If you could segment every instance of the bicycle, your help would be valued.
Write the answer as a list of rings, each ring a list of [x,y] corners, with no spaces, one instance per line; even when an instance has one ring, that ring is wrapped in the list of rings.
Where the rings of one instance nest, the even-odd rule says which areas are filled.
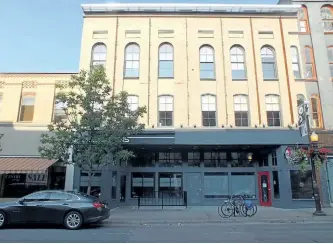
[[[240,214],[244,216],[245,217],[251,217],[255,215],[257,211],[257,207],[251,200],[247,200],[244,198],[249,198],[249,196],[245,195],[231,195],[233,196],[228,196],[228,200],[224,201],[218,208],[218,212],[221,217],[231,217],[232,215],[236,216],[236,214]]]

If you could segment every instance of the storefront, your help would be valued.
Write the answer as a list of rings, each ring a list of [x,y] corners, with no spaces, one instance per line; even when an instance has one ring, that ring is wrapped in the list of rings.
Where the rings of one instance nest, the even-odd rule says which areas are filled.
[[[307,144],[307,138],[302,138],[297,130],[275,129],[227,129],[203,130],[197,129],[185,130],[156,130],[146,131],[140,136],[129,138],[126,146],[135,152],[136,156],[125,165],[111,164],[94,181],[94,187],[101,187],[102,196],[115,205],[123,204],[136,205],[138,196],[151,196],[158,197],[165,192],[174,196],[181,195],[181,192],[186,191],[189,205],[217,205],[229,195],[246,194],[259,204],[263,206],[288,207],[313,207],[313,199],[311,170],[302,173],[297,166],[288,164],[284,154],[287,146]],[[82,185],[82,178],[79,171],[75,175],[75,185]]]

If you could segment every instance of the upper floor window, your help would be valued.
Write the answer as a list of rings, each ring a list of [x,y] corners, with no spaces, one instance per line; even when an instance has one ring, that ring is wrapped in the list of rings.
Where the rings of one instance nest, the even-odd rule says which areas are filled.
[[[329,46],[331,47],[327,47],[327,52],[329,64],[330,71],[330,75],[333,80],[333,46]]]
[[[234,98],[234,105],[235,121],[235,125],[238,126],[247,126],[249,125],[248,106],[248,99],[247,95],[235,95]]]
[[[332,6],[328,5],[324,5],[321,9],[321,16],[324,29],[325,32],[333,32],[333,11]]]
[[[205,45],[200,48],[200,79],[215,79],[215,66],[214,62],[215,62],[214,54],[214,50],[211,46]]]
[[[135,95],[129,95],[127,96],[127,100],[129,107],[129,109],[132,111],[136,111],[138,109],[139,105],[139,97]]]
[[[106,45],[101,43],[97,43],[99,44],[94,45],[92,49],[92,66],[101,65],[103,65],[105,67],[107,51]]]
[[[276,60],[275,55],[275,51],[272,47],[264,46],[261,50],[261,56],[262,66],[263,76],[264,80],[275,79],[277,79]]]
[[[206,127],[216,126],[216,96],[207,94],[208,95],[202,95],[201,98],[202,116],[202,125]]]
[[[297,107],[298,107],[303,104],[305,100],[305,96],[302,94],[297,94]]]
[[[292,62],[292,66],[293,74],[295,79],[300,79],[301,77],[300,64],[299,59],[299,55],[297,47],[293,46],[291,46],[290,51],[291,49]]]
[[[162,44],[159,49],[159,77],[162,78],[173,78],[174,74],[174,66],[173,47],[171,44],[167,43],[163,44]]]
[[[124,77],[127,78],[138,78],[139,76],[139,72],[140,52],[140,48],[137,44],[133,43],[128,45],[127,46],[125,50],[125,64]]]
[[[306,46],[305,49],[305,55],[306,73],[306,78],[309,79],[316,79],[316,73],[314,63],[314,58],[313,51],[312,47],[308,46]]]
[[[67,106],[67,104],[59,101],[57,100],[55,101],[54,114],[54,122],[55,122],[66,119],[67,118],[66,115],[65,110]]]
[[[232,78],[233,80],[242,79],[246,79],[245,59],[245,53],[244,49],[240,46],[235,46],[230,49],[231,68],[232,70]]]
[[[312,117],[312,127],[315,128],[321,128],[322,126],[321,118],[321,114],[320,111],[321,111],[318,97],[315,95],[314,94],[311,98]]]
[[[309,31],[308,19],[308,15],[307,8],[304,6],[303,5],[299,12],[299,31],[302,33],[308,33]]]
[[[20,112],[19,121],[24,122],[29,122],[33,121],[34,112],[35,100],[35,94],[23,94],[22,97],[21,101]]]
[[[281,126],[280,106],[279,96],[277,95],[266,95],[265,99],[266,105],[267,124],[269,126]]]
[[[173,96],[168,95],[164,95],[159,97],[159,126],[173,126]]]

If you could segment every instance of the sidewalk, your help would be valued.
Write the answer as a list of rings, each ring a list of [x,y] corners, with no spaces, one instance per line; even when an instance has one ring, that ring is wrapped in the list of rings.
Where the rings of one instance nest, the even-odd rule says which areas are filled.
[[[313,222],[316,223],[320,222],[324,223],[333,223],[333,208],[325,208],[324,211],[328,216],[312,216],[314,209],[282,209],[270,207],[258,207],[258,211],[256,215],[252,217],[247,217],[239,216],[227,218],[221,218],[217,211],[217,207],[209,206],[203,206],[201,207],[191,207],[180,209],[182,208],[168,208],[164,209],[158,208],[143,208],[137,209],[137,207],[122,207],[111,210],[111,215],[109,221],[113,225],[137,225],[160,224],[186,224],[215,223],[262,223],[309,223]]]

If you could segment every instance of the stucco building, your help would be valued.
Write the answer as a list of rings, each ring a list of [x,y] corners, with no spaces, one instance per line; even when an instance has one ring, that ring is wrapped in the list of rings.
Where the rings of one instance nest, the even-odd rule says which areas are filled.
[[[252,196],[260,205],[267,206],[294,207],[313,206],[311,171],[301,173],[298,167],[287,163],[284,154],[287,145],[308,144],[307,138],[301,137],[297,127],[297,104],[304,97],[311,99],[311,124],[316,128],[327,124],[322,112],[317,82],[309,82],[305,78],[310,71],[314,72],[315,62],[303,58],[297,17],[300,6],[292,5],[160,4],[92,4],[82,6],[84,14],[81,48],[80,69],[87,69],[96,64],[103,64],[115,92],[126,90],[130,93],[129,101],[132,108],[145,105],[148,112],[141,121],[147,126],[144,134],[124,140],[125,145],[135,151],[137,156],[125,165],[113,164],[103,171],[96,174],[93,181],[94,188],[101,188],[102,196],[112,204],[136,204],[138,196],[147,195],[159,197],[161,193],[175,194],[186,191],[189,205],[216,205],[229,194],[246,194]],[[51,122],[54,115],[54,82],[66,80],[69,76],[52,74],[46,86],[38,81],[29,93],[33,94],[34,108],[24,109],[29,115],[22,115],[22,106],[25,102],[23,84],[27,81],[37,81],[43,77],[17,79],[3,73],[0,77],[3,94],[2,105],[8,105],[5,124],[13,131],[21,122],[21,118],[29,118],[31,123],[23,123],[28,131],[37,130],[38,124]],[[66,169],[67,188],[86,189],[86,174],[76,169]],[[15,154],[9,146],[4,146],[1,155]],[[15,79],[23,83],[14,88],[8,84]],[[15,92],[16,97],[6,98],[8,92]],[[5,130],[2,143],[7,143]],[[33,104],[29,98],[27,104]],[[14,98],[16,103],[10,103]]]

